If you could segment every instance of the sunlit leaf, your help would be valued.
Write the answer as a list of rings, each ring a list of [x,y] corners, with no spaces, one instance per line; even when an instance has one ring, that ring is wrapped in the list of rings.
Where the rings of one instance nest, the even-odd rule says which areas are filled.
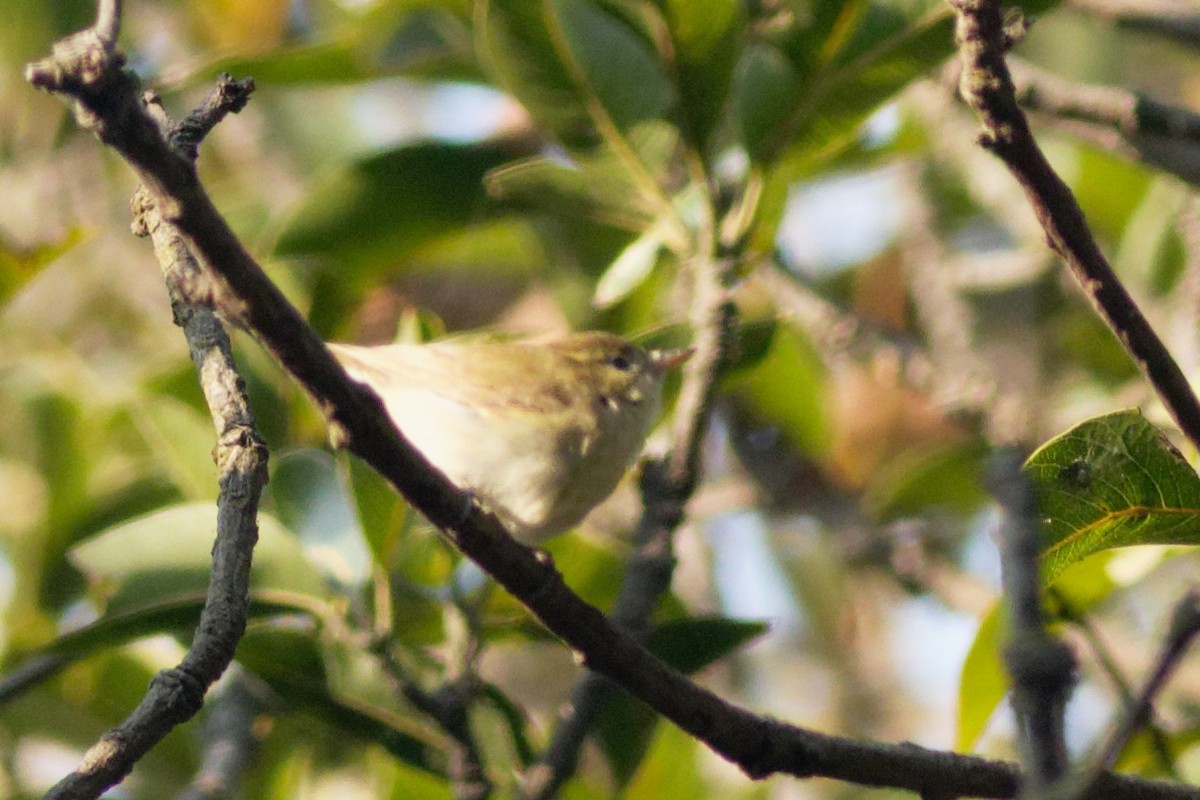
[[[592,303],[598,308],[607,308],[623,299],[649,277],[657,261],[660,252],[664,245],[663,234],[659,227],[655,226],[650,228],[632,241],[617,257],[597,282]]]
[[[112,528],[72,548],[69,559],[87,575],[107,589],[106,613],[120,614],[193,595],[206,589],[211,571],[212,551],[216,528],[216,506],[211,503],[189,503],[168,508]],[[271,517],[260,513],[258,542],[255,548],[251,584],[256,589],[270,589],[322,597],[327,590],[293,536]]]
[[[1092,553],[1109,548],[1143,544],[1200,544],[1200,478],[1181,453],[1136,410],[1126,410],[1090,419],[1044,444],[1029,459],[1024,468],[1037,491],[1045,538],[1042,560],[1043,579],[1051,583],[1065,568]]]
[[[1008,690],[1008,677],[1000,655],[1007,624],[1007,614],[1003,603],[997,603],[984,615],[962,666],[958,695],[959,704],[954,749],[961,752],[972,750]]]
[[[0,306],[5,303],[46,266],[79,244],[87,238],[83,228],[70,228],[58,241],[44,242],[30,248],[20,248],[0,237]]]

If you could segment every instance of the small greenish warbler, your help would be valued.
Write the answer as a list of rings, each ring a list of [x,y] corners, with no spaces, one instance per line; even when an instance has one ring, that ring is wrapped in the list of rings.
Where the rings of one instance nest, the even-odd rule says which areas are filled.
[[[665,373],[688,359],[692,350],[645,350],[607,332],[586,332],[554,340],[509,342],[466,339],[369,347],[331,343],[330,349],[351,377],[375,391],[398,430],[456,486],[476,496],[518,540],[531,544],[570,529],[612,492],[641,449],[659,414]]]

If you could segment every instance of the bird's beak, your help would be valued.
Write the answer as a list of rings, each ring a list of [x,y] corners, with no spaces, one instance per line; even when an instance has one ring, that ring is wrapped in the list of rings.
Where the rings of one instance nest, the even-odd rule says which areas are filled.
[[[685,348],[678,348],[666,350],[654,350],[650,352],[651,359],[658,368],[665,371],[678,368],[692,356],[695,351],[695,347],[689,347]]]

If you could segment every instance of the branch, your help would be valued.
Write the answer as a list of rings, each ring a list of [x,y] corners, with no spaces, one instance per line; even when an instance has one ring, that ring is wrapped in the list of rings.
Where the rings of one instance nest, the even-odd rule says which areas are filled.
[[[140,191],[135,195],[136,229],[150,235],[163,268],[177,324],[182,327],[219,437],[214,455],[219,473],[217,528],[208,596],[190,647],[179,665],[156,675],[138,708],[90,749],[80,766],[51,789],[46,798],[95,798],[129,774],[134,764],[175,726],[190,719],[201,707],[206,690],[227,668],[245,628],[251,560],[258,533],[256,520],[259,496],[267,480],[267,450],[255,429],[252,413],[233,359],[227,334],[210,307],[193,305],[182,298],[186,287],[195,282],[200,271],[175,227],[162,219]],[[95,40],[111,44],[115,35],[117,10],[102,7],[97,25],[107,25],[113,36],[98,35]],[[234,107],[213,101],[192,116],[208,116],[212,125]]]
[[[1076,279],[1139,366],[1187,438],[1200,449],[1200,404],[1181,370],[1114,273],[1089,230],[1083,214],[1066,184],[1056,175],[1033,138],[1026,119],[1017,104],[1011,77],[1005,61],[1006,36],[997,0],[949,0],[957,13],[956,34],[963,66],[960,84],[961,95],[981,119],[980,144],[1001,159],[1020,183],[1047,236],[1049,246],[1066,260]]]
[[[669,668],[567,588],[547,555],[513,541],[495,518],[473,505],[395,431],[374,394],[350,381],[315,334],[242,247],[199,184],[191,164],[165,144],[138,99],[132,77],[115,69],[116,55],[84,54],[83,58],[44,61],[30,66],[26,74],[37,86],[74,97],[79,119],[121,154],[143,182],[160,215],[179,227],[188,245],[214,280],[191,288],[207,296],[253,331],[326,413],[337,442],[365,460],[396,487],[454,543],[532,611],[546,627],[574,649],[588,668],[601,672],[756,779],[780,772],[802,777],[817,775],[869,785],[909,789],[930,797],[1012,797],[1020,779],[1016,765],[914,746],[862,742],[817,733],[752,713],[728,703]],[[1097,785],[1096,798],[1200,798],[1200,789],[1106,774]],[[97,59],[110,68],[80,77]]]
[[[1175,175],[1193,185],[1200,185],[1200,114],[1161,102],[1120,87],[1079,84],[1015,58],[1010,60],[1017,100],[1023,108],[1045,115],[1058,127],[1107,149]]]
[[[1047,632],[1042,611],[1039,557],[1041,539],[1036,499],[1033,487],[1021,471],[1022,458],[1015,449],[1003,449],[995,455],[990,472],[991,489],[1002,511],[1001,546],[1004,588],[1011,615],[1011,635],[1005,650],[1005,661],[1012,678],[1012,701],[1017,718],[1028,783],[1022,793],[1031,798],[1048,797],[1047,788],[1064,778],[1068,762],[1064,732],[1064,710],[1074,682],[1075,664],[1073,655],[1067,646]]]
[[[1193,3],[1183,0],[1070,0],[1069,6],[1110,20],[1119,26],[1131,30],[1158,35],[1192,48],[1200,49],[1200,14]]]
[[[1099,772],[1111,768],[1132,736],[1142,727],[1153,722],[1153,704],[1158,694],[1180,663],[1184,654],[1200,631],[1200,593],[1194,590],[1188,592],[1176,605],[1170,628],[1155,666],[1135,702],[1127,705],[1123,717],[1113,729],[1096,759],[1094,771]]]
[[[214,693],[203,729],[204,755],[200,770],[187,789],[179,795],[179,800],[219,800],[239,796],[238,789],[260,746],[263,732],[256,723],[269,707],[270,691],[266,684],[244,671],[235,669]]]
[[[1048,597],[1053,600],[1055,616],[1076,626],[1086,640],[1102,671],[1110,680],[1123,708],[1128,715],[1136,707],[1138,700],[1129,681],[1122,672],[1110,647],[1106,645],[1097,626],[1060,591],[1053,587],[1047,590]],[[1146,718],[1145,723],[1152,741],[1153,748],[1159,761],[1159,768],[1167,775],[1176,780],[1180,780],[1168,738],[1162,727],[1156,724],[1151,716]]]

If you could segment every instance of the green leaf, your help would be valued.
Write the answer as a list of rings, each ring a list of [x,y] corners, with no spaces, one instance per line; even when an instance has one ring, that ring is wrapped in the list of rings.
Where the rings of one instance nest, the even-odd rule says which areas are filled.
[[[346,458],[349,483],[359,523],[376,564],[388,573],[395,567],[400,537],[406,528],[412,512],[404,500],[389,483],[371,468],[357,458]]]
[[[766,623],[714,617],[671,620],[658,625],[647,644],[650,650],[671,666],[687,674],[692,674],[722,658],[768,630]],[[659,718],[657,714],[642,702],[623,692],[612,696],[597,722],[595,733],[618,783],[624,785],[632,779],[649,746]]]
[[[217,473],[212,454],[216,439],[211,419],[184,402],[166,395],[158,395],[137,400],[129,411],[129,416],[142,434],[149,448],[163,464],[174,482],[188,499],[215,499],[218,492]]]
[[[736,91],[736,110],[742,140],[752,160],[763,162],[770,161],[778,147],[776,139],[800,90],[800,77],[783,52],[768,43],[757,43],[747,48],[739,70]]]
[[[356,740],[376,743],[401,761],[433,774],[442,774],[435,764],[433,741],[417,719],[403,717],[387,708],[366,703],[332,690],[329,684],[322,647],[314,633],[300,629],[268,625],[258,625],[248,630],[238,650],[238,661],[263,679],[286,701],[315,714],[344,735]]]
[[[961,752],[971,750],[984,731],[989,721],[1008,690],[1008,676],[1000,656],[1002,641],[1007,625],[1007,614],[1003,602],[997,602],[983,617],[963,664],[959,688],[959,706],[954,748]]]
[[[260,54],[223,56],[194,70],[182,84],[189,88],[210,82],[222,72],[239,76],[252,75],[262,88],[285,85],[357,83],[400,75],[463,81],[480,81],[481,75],[475,62],[466,12],[446,4],[381,3],[363,13],[346,14],[338,25],[324,25],[311,31],[323,39],[288,44]]]
[[[188,503],[162,510],[112,528],[72,548],[69,554],[71,561],[89,577],[106,588],[109,596],[106,613],[115,615],[191,597],[207,588],[211,571],[211,554],[216,530],[216,506],[209,503]],[[259,513],[259,541],[255,548],[251,582],[252,589],[281,591],[322,598],[326,595],[326,588],[293,536],[269,515]]]
[[[647,229],[624,249],[601,276],[596,285],[592,301],[594,306],[600,309],[605,309],[621,301],[646,280],[651,274],[658,260],[659,255],[665,245],[663,225],[656,225]]]
[[[674,620],[660,624],[653,633],[647,645],[650,650],[671,666],[687,674],[693,674],[770,630],[766,622],[741,620],[713,616]]]
[[[905,452],[883,468],[872,481],[863,500],[864,510],[879,524],[937,509],[966,514],[980,507],[988,496],[982,485],[983,464],[991,449],[982,441],[968,441]]]
[[[59,394],[44,394],[33,398],[28,407],[30,424],[36,445],[36,466],[47,490],[45,501],[46,513],[39,536],[32,538],[26,545],[37,554],[17,554],[27,568],[20,573],[13,611],[19,617],[30,615],[24,622],[32,622],[42,610],[59,608],[76,597],[81,585],[77,577],[64,562],[64,556],[78,534],[78,524],[89,509],[88,479],[93,467],[93,453],[86,438],[83,410],[75,400]]]
[[[88,238],[83,228],[72,227],[56,241],[44,242],[29,248],[20,248],[7,241],[4,237],[0,236],[0,306],[5,303],[46,266]]]
[[[55,659],[55,669],[39,676],[39,680],[20,686],[22,693],[29,691],[71,664],[101,651],[116,648],[145,637],[162,634],[175,635],[184,640],[192,633],[206,602],[206,592],[196,592],[189,595],[180,595],[168,600],[152,602],[139,608],[115,613],[107,613],[93,623],[57,637],[41,647],[19,654],[14,666],[8,668],[6,677],[17,674],[26,665],[44,658]],[[273,590],[251,591],[246,621],[252,622],[290,613],[303,613],[322,618],[333,613],[332,608],[309,595]],[[0,692],[0,705],[18,696]]]
[[[1090,554],[1109,548],[1143,544],[1200,544],[1200,478],[1178,450],[1136,410],[1124,410],[1088,420],[1041,446],[1023,467],[1037,491],[1045,538],[1042,557],[1042,570],[1044,581],[1051,584],[1064,569]]]
[[[778,426],[794,446],[809,454],[819,454],[825,450],[829,429],[824,394],[824,368],[821,360],[802,336],[792,328],[780,326],[771,339],[766,356],[755,367],[727,376],[726,385],[761,420]]]
[[[501,144],[457,144],[423,142],[373,154],[346,166],[319,183],[286,223],[275,248],[275,255],[287,257],[318,256],[358,267],[338,279],[366,282],[403,264],[406,256],[415,249],[494,217],[497,209],[484,192],[483,175],[520,154]]]
[[[735,66],[740,56],[745,20],[741,3],[736,0],[659,0],[672,39],[676,80],[681,98],[680,108],[688,138],[699,151],[704,151],[724,109]]]
[[[514,203],[558,215],[574,216],[626,230],[641,231],[653,218],[653,212],[639,200],[640,193],[620,164],[611,158],[586,160],[581,159],[568,165],[541,155],[509,164],[489,173],[485,179],[489,191]]]
[[[594,145],[600,137],[611,138],[640,121],[663,116],[675,98],[650,45],[624,21],[589,0],[489,0],[480,4],[476,23],[477,47],[481,60],[495,82],[519,100],[537,122],[570,147]]]

